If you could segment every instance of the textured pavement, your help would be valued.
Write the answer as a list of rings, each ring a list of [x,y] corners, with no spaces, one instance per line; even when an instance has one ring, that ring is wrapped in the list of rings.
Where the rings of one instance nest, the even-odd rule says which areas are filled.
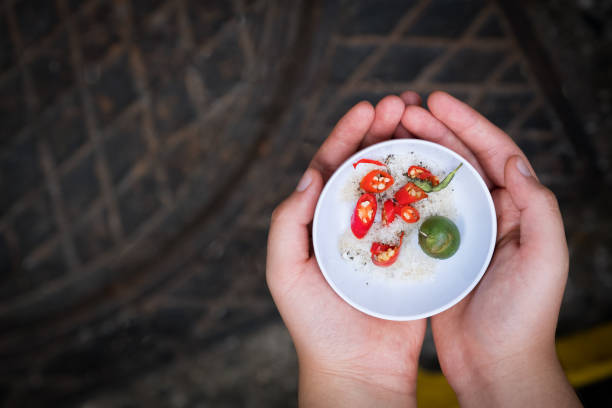
[[[375,102],[385,95],[411,89],[424,95],[441,88],[468,102],[509,133],[526,152],[543,182],[558,194],[563,212],[573,261],[559,326],[560,333],[568,333],[612,319],[610,257],[612,218],[608,214],[610,148],[604,125],[595,132],[567,131],[589,127],[574,97],[571,106],[554,92],[572,72],[559,80],[542,78],[543,64],[516,34],[506,8],[487,1],[332,1],[318,2],[146,0],[36,2],[32,0],[4,0],[0,15],[0,158],[0,360],[0,400],[5,406],[82,405],[90,407],[125,406],[295,406],[297,367],[292,346],[264,284],[265,246],[270,213],[276,204],[289,194],[315,151],[339,117],[359,99]],[[532,33],[550,50],[551,39],[542,31],[548,17],[533,7],[532,21],[541,22]],[[421,360],[425,366],[436,367],[434,346],[428,337]],[[573,123],[561,112],[568,107],[579,111]]]

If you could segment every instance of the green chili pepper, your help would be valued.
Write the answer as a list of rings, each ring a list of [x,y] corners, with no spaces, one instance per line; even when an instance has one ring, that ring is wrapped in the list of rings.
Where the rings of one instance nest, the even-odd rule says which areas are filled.
[[[439,191],[447,187],[453,178],[455,174],[462,165],[461,162],[458,167],[447,175],[438,185],[434,186],[428,181],[424,180],[414,179],[410,178],[410,181],[427,193]]]

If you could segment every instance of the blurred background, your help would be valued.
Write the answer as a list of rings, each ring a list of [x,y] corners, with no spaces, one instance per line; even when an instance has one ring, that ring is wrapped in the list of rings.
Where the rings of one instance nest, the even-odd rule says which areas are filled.
[[[0,11],[0,398],[1,406],[166,407],[283,407],[296,405],[297,367],[294,349],[266,288],[264,273],[267,231],[271,209],[293,190],[306,165],[335,122],[354,103],[412,89],[425,96],[434,89],[444,89],[472,105],[508,132],[526,152],[543,182],[557,194],[563,211],[572,262],[558,329],[559,351],[565,370],[586,406],[605,406],[612,396],[612,234],[610,161],[612,157],[612,5],[610,1],[360,0],[275,1],[271,0],[2,0]],[[430,333],[421,354],[420,398],[424,406],[454,406],[452,393],[441,378]]]

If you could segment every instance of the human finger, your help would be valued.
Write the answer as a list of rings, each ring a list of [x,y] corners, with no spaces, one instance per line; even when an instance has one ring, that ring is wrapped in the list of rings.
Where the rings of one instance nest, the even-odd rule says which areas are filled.
[[[507,236],[510,232],[519,230],[520,225],[520,213],[513,201],[507,189],[503,188],[497,188],[491,192],[497,216],[497,242]]]
[[[437,90],[428,97],[428,106],[432,114],[451,130],[474,154],[491,181],[498,186],[506,186],[504,178],[504,170],[500,163],[506,163],[510,157],[516,155],[522,157],[528,163],[527,159],[520,149],[508,135],[469,106],[448,94]],[[533,169],[530,169],[534,175]]]
[[[407,106],[401,121],[403,125],[410,133],[416,137],[436,143],[446,147],[452,150],[467,160],[479,173],[489,188],[491,188],[492,184],[473,152],[450,130],[427,110],[418,106]]]
[[[422,104],[422,100],[419,94],[413,91],[408,91],[403,92],[400,97],[406,106],[414,105],[421,106]],[[414,136],[400,123],[395,130],[393,137],[398,139],[403,138],[409,138]]]
[[[563,223],[557,200],[554,194],[537,180],[525,159],[517,155],[511,157],[506,163],[504,171],[509,194],[517,209],[520,213],[520,249],[525,259],[539,259],[554,265],[561,259],[567,264],[567,246]]]
[[[324,180],[327,180],[340,164],[354,153],[356,152],[372,124],[375,114],[374,109],[370,103],[366,101],[362,101],[350,109],[339,121],[313,158],[309,166],[320,171]]]
[[[379,101],[375,108],[375,116],[370,128],[365,137],[362,143],[362,147],[366,147],[373,144],[389,139],[397,127],[403,114],[405,105],[400,97],[393,95],[388,95]]]
[[[317,200],[322,189],[323,183],[322,177],[317,170],[310,168],[305,172],[293,193],[275,209],[272,215],[268,239],[267,258],[267,270],[268,281],[278,279],[279,274],[289,275],[299,270],[300,265],[304,265],[310,257],[309,252],[309,235],[308,226],[313,218]]]

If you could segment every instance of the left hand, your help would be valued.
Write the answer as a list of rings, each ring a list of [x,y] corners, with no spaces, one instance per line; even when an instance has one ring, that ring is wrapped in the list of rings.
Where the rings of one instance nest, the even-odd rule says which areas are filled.
[[[407,103],[420,104],[419,95],[407,91],[401,97],[387,96],[378,103],[375,109],[367,102],[358,103],[342,118],[316,154],[293,194],[277,207],[273,213],[269,235],[266,273],[268,285],[275,302],[295,344],[300,366],[300,382],[299,393],[300,405],[359,406],[415,406],[416,382],[419,356],[426,327],[426,320],[399,322],[383,320],[369,316],[353,308],[334,293],[323,277],[315,258],[310,252],[309,225],[312,221],[316,204],[324,183],[340,164],[362,147],[391,138],[405,136],[407,131],[399,124]]]

